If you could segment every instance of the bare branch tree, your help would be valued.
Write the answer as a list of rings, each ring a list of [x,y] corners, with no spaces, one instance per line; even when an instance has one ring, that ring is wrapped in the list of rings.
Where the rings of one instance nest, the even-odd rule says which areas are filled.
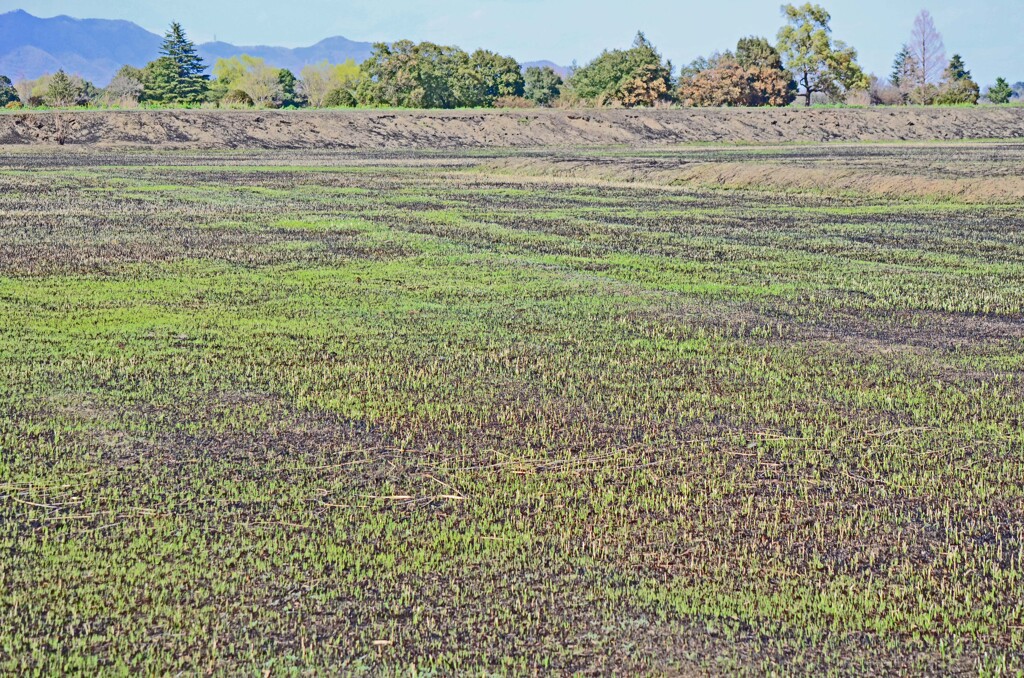
[[[937,83],[940,79],[946,64],[944,43],[941,35],[936,28],[930,12],[926,9],[921,11],[915,19],[910,41],[907,46],[917,71],[916,84],[919,88],[924,88],[928,85]]]
[[[32,97],[34,82],[27,80],[23,75],[13,84],[23,105],[27,106],[31,105],[30,101]]]

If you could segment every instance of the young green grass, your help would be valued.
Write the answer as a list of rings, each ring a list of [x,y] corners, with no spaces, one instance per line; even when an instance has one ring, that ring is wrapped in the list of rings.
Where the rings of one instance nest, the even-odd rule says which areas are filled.
[[[481,175],[482,154],[130,153],[18,151],[4,155],[0,197],[0,665],[6,673],[765,673],[1020,673],[1024,640],[1024,223],[1016,206],[918,202],[867,196],[616,186]],[[785,149],[684,149],[657,157],[755,162],[768,153],[876,170],[891,161],[895,146]],[[973,172],[998,174],[1019,159],[1019,146],[954,147]],[[911,145],[898,150],[911,166],[927,167],[950,149]],[[638,156],[615,149],[579,153],[614,168]]]

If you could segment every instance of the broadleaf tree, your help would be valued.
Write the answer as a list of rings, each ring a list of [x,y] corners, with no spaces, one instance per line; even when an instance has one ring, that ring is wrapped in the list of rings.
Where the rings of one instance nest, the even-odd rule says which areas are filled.
[[[831,16],[823,7],[810,3],[799,6],[786,5],[781,9],[787,22],[778,32],[778,48],[783,58],[784,65],[794,76],[806,105],[810,106],[814,93],[823,93],[833,100],[841,98],[849,90],[866,88],[868,84],[867,76],[856,62],[857,51],[840,40],[833,39],[830,26]]]
[[[682,77],[679,84],[678,99],[684,106],[706,107],[747,106],[754,97],[748,72],[735,58],[714,59],[714,66],[702,68],[695,73]]]
[[[362,71],[352,58],[340,64],[332,64],[325,60],[318,63],[305,66],[300,73],[297,91],[307,101],[308,105],[315,107],[324,107],[329,96],[332,101],[354,101],[355,95],[362,76]]]
[[[212,90],[222,97],[230,92],[244,92],[254,105],[267,107],[281,103],[284,97],[284,87],[281,82],[281,70],[268,65],[263,58],[243,54],[235,57],[218,59],[213,68],[214,79]],[[234,103],[240,102],[236,94]]]
[[[492,106],[496,99],[503,97],[522,97],[525,85],[521,66],[514,58],[481,49],[474,51],[459,71],[454,88],[462,106]]]
[[[708,107],[731,106],[785,106],[791,103],[795,97],[796,85],[790,73],[781,68],[781,55],[765,38],[749,37],[739,40],[735,54],[729,51],[713,53],[710,57],[699,57],[682,70],[678,90],[678,99],[683,105]]]
[[[21,103],[19,95],[10,78],[4,75],[0,75],[0,107],[6,106],[10,104],[16,104]]]
[[[539,106],[549,106],[559,97],[561,89],[564,83],[562,77],[553,69],[549,66],[533,66],[526,69],[524,75],[524,97]]]
[[[779,52],[765,37],[749,36],[738,40],[735,55],[736,61],[744,68],[765,68],[783,70],[782,59]]]
[[[103,99],[107,105],[116,106],[136,105],[143,96],[144,88],[142,70],[129,65],[124,65],[115,75],[103,92]]]
[[[363,76],[357,90],[357,97],[360,103],[372,106],[386,106],[416,108],[454,108],[462,105],[457,87],[460,74],[464,76],[469,69],[469,55],[457,47],[440,45],[428,42],[417,43],[407,40],[401,40],[394,43],[375,43],[371,56],[361,65]]]
[[[605,51],[591,62],[575,71],[569,81],[575,93],[584,99],[600,105],[616,103],[626,106],[649,106],[669,98],[672,85],[671,63],[663,60],[660,54],[641,32],[636,37],[631,49]]]

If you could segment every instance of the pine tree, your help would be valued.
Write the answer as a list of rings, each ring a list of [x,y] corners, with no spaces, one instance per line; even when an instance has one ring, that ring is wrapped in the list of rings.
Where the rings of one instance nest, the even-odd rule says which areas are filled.
[[[78,99],[79,91],[72,79],[61,69],[51,77],[45,97],[46,103],[50,106],[59,108],[73,106]]]
[[[902,104],[907,104],[918,85],[920,78],[918,64],[909,46],[905,43],[894,59],[892,72],[890,76],[890,83],[899,93]]]
[[[966,68],[964,61],[960,55],[954,54],[945,72],[943,83],[935,102],[940,105],[961,105],[965,104],[972,105],[977,104],[980,97],[980,89],[978,85],[971,77],[971,73]]]
[[[954,54],[948,66],[945,74],[948,81],[956,81],[971,79],[971,73],[967,70],[964,62],[962,58],[959,54]]]
[[[902,49],[896,56],[893,63],[893,69],[890,78],[890,82],[894,87],[899,88],[902,86],[906,70],[907,63],[910,58],[910,52],[907,45],[903,45]]]
[[[1005,78],[999,77],[996,81],[995,85],[990,88],[987,94],[988,100],[994,104],[1008,104],[1014,93],[1014,91]]]
[[[176,80],[172,92],[172,100],[164,100],[164,103],[174,103],[193,105],[203,101],[209,86],[209,76],[204,73],[207,68],[198,54],[194,43],[188,39],[182,26],[174,21],[166,34],[160,53],[173,62],[177,70]]]
[[[142,72],[143,92],[142,102],[163,105],[182,103],[179,99],[179,71],[174,61],[169,57],[161,57],[146,65]]]

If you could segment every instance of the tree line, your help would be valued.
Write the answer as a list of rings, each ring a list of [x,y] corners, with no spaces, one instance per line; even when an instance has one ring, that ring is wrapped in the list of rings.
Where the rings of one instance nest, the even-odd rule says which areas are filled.
[[[523,68],[515,59],[482,49],[469,53],[457,47],[405,40],[375,44],[367,61],[308,65],[298,75],[247,55],[219,60],[209,69],[179,23],[171,24],[157,58],[141,69],[125,65],[103,89],[62,71],[15,85],[0,75],[0,105],[61,107],[95,105],[118,106],[317,107],[390,107],[423,108],[576,106],[788,106],[799,98],[802,103],[846,103],[880,105],[942,105],[979,103],[981,91],[959,53],[946,61],[945,46],[930,14],[924,10],[916,18],[909,38],[895,57],[892,71],[886,79],[865,73],[858,63],[856,50],[832,35],[830,14],[817,4],[783,6],[784,23],[773,42],[757,35],[740,39],[734,48],[699,58],[677,70],[641,32],[628,50],[607,50],[582,67],[572,67],[566,79],[549,67]],[[1024,81],[1012,86],[1001,77],[985,92],[989,103],[1002,104],[1024,96]]]

